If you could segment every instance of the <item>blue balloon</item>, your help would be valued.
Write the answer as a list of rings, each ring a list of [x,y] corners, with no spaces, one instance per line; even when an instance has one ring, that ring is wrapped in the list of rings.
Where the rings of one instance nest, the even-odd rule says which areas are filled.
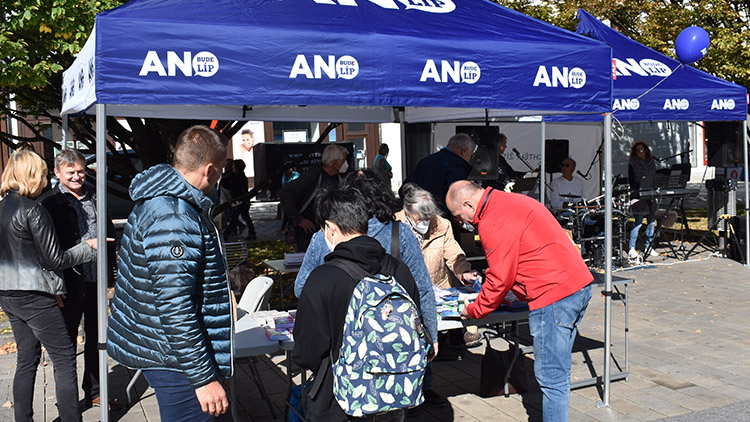
[[[675,44],[676,54],[680,62],[684,64],[690,64],[696,62],[704,57],[710,45],[710,41],[708,33],[702,28],[698,26],[690,26],[682,31],[678,36]]]

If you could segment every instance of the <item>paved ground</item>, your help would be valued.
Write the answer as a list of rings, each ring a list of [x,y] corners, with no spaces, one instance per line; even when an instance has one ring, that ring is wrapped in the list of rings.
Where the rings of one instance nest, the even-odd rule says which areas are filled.
[[[702,421],[750,421],[750,340],[746,323],[750,318],[750,270],[736,262],[702,253],[687,262],[679,262],[667,257],[656,258],[649,266],[617,272],[620,276],[632,277],[636,282],[629,287],[629,326],[630,330],[629,379],[612,383],[610,405],[604,408],[596,407],[603,391],[594,385],[571,392],[570,417],[571,421],[640,421],[663,420],[673,422]],[[451,406],[439,409],[424,407],[415,421],[540,421],[540,395],[534,392],[508,397],[481,398],[477,396],[481,359],[485,346],[470,349],[461,361],[435,363],[436,389],[448,398]],[[603,301],[597,289],[580,329],[581,339],[573,356],[573,381],[603,374]],[[238,412],[242,421],[272,421],[269,410],[252,381],[245,362],[237,365]],[[277,414],[282,412],[285,392],[284,355],[278,354],[259,359],[258,368]],[[158,410],[153,393],[141,379],[137,389],[138,401],[125,412],[112,412],[111,420],[128,422],[159,421]],[[51,421],[57,416],[51,365],[40,366],[35,397],[36,420]],[[15,353],[0,358],[0,421],[12,421],[12,377],[15,365]],[[613,304],[613,372],[624,365],[624,306]],[[260,238],[278,237],[279,222],[271,220],[276,204],[254,205],[252,211]],[[132,373],[111,361],[111,394],[122,402],[126,401],[124,389]],[[99,408],[84,412],[84,421],[99,420]],[[491,342],[497,350],[507,348],[504,341],[497,339]]]

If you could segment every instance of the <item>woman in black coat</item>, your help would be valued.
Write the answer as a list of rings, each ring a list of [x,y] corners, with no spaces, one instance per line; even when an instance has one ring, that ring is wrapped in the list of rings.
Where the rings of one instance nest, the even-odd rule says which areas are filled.
[[[638,193],[643,176],[654,175],[656,171],[656,166],[649,147],[645,142],[636,142],[631,149],[628,165],[628,178],[631,190],[631,199],[639,199],[637,202],[631,203],[631,209],[633,213],[635,221],[635,225],[630,233],[629,242],[629,258],[634,259],[639,255],[636,249],[635,250],[638,233],[645,217],[647,223],[646,234],[646,242],[645,249],[648,249],[654,237],[655,223],[655,209],[653,201],[640,199]],[[659,255],[652,249],[651,250],[651,256]]]
[[[47,184],[47,166],[37,154],[31,151],[17,151],[10,156],[0,182],[0,258],[0,306],[8,316],[17,345],[17,366],[13,386],[15,421],[33,421],[33,394],[37,368],[41,357],[41,344],[43,344],[53,363],[57,404],[62,422],[81,421],[81,416],[78,407],[78,395],[75,346],[65,327],[59,296],[65,294],[64,281],[57,273],[63,269],[89,261],[95,257],[96,239],[83,242],[66,251],[60,249],[52,220],[46,209],[34,200]]]

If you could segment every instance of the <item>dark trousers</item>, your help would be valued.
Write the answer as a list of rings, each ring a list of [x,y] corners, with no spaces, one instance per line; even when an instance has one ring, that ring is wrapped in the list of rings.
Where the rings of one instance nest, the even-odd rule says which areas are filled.
[[[17,366],[13,384],[14,415],[17,422],[33,421],[33,397],[36,374],[41,356],[41,342],[52,360],[55,382],[55,389],[60,419],[64,422],[82,420],[79,411],[75,348],[66,330],[62,314],[54,296],[38,292],[15,292],[7,296],[0,296],[0,306],[8,316],[17,345]]]
[[[249,214],[249,203],[245,202],[240,205],[234,208],[229,224],[225,232],[225,236],[228,235],[238,226],[240,217],[243,219],[248,228],[248,237],[252,238],[256,237],[255,228],[252,219]]]
[[[149,384],[154,390],[159,407],[160,417],[162,422],[205,422],[216,420],[213,416],[203,412],[200,403],[197,398],[194,387],[189,383],[187,377],[181,372],[162,370],[144,370],[143,373]]]
[[[74,283],[67,283],[68,293],[63,301],[64,306],[62,311],[67,331],[74,344],[77,340],[78,330],[82,318],[85,338],[84,353],[84,368],[82,376],[82,388],[85,400],[90,401],[99,396],[100,392],[99,383],[99,356],[97,348],[98,336],[97,289],[96,283],[80,281],[73,286]]]

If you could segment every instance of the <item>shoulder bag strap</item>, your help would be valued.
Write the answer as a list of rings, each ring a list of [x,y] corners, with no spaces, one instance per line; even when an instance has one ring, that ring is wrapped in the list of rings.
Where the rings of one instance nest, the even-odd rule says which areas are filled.
[[[401,259],[400,252],[400,244],[399,233],[400,225],[398,221],[394,221],[391,223],[392,227],[391,246],[390,251],[390,255],[399,260]]]

